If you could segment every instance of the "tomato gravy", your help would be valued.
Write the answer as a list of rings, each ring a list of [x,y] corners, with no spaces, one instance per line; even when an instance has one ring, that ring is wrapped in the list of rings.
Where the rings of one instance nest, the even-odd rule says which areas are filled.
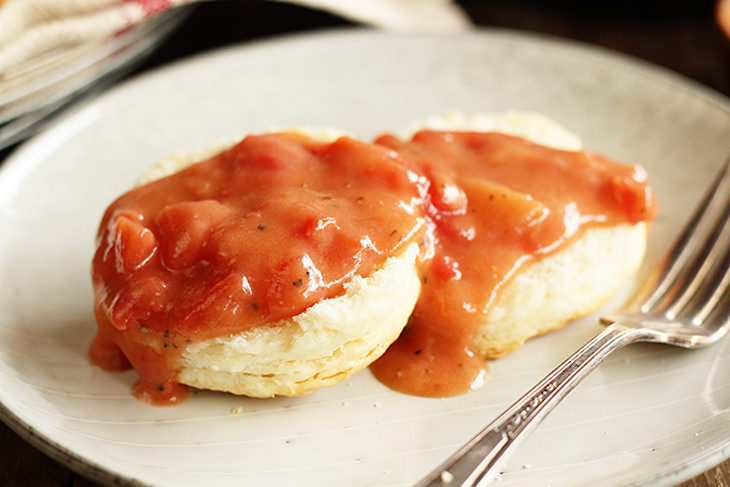
[[[341,295],[353,275],[368,276],[389,258],[405,250],[409,243],[421,241],[427,225],[419,207],[428,182],[409,168],[399,155],[383,147],[343,138],[331,144],[318,143],[297,134],[250,136],[234,147],[209,160],[125,193],[107,209],[100,227],[92,273],[99,331],[90,351],[92,362],[106,369],[118,370],[132,365],[140,374],[137,396],[154,403],[177,402],[186,389],[177,384],[173,363],[178,350],[190,342],[237,333],[297,315],[321,300]]]
[[[174,363],[178,351],[188,343],[238,333],[297,315],[319,301],[340,295],[353,275],[366,277],[414,242],[420,244],[419,270],[422,281],[421,297],[402,335],[371,368],[377,378],[393,389],[422,396],[449,396],[464,393],[483,375],[487,364],[471,347],[473,336],[506,282],[525,265],[571,242],[588,226],[639,222],[651,219],[657,211],[643,171],[591,153],[555,150],[507,135],[492,133],[421,131],[408,142],[386,134],[370,145],[346,137],[324,144],[294,133],[249,136],[237,145],[208,160],[124,194],[108,208],[101,223],[92,270],[98,333],[89,351],[92,362],[105,369],[119,370],[133,366],[141,376],[134,395],[155,404],[175,403],[185,398],[188,389],[177,384]]]
[[[389,135],[381,136],[375,143],[394,150],[416,164],[431,182],[424,210],[435,226],[435,258],[423,263],[421,295],[409,322],[400,337],[371,368],[377,378],[393,389],[417,395],[439,397],[463,394],[480,381],[486,370],[486,362],[472,347],[474,336],[506,282],[524,266],[572,241],[588,226],[634,223],[652,218],[656,210],[652,193],[646,185],[646,175],[639,167],[625,166],[593,153],[556,150],[515,137],[497,133],[444,132],[422,131],[406,142]]]

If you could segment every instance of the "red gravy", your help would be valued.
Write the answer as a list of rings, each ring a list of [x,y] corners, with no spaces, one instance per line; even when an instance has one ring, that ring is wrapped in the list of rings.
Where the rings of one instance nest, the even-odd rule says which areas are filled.
[[[646,176],[639,168],[622,165],[592,153],[555,150],[515,137],[494,133],[459,133],[425,131],[417,133],[408,143],[387,134],[376,140],[376,144],[391,148],[415,163],[431,183],[424,211],[435,226],[435,257],[422,265],[422,291],[411,319],[399,338],[371,368],[376,377],[391,388],[411,394],[436,397],[464,394],[486,370],[485,360],[474,351],[471,344],[477,328],[486,321],[487,314],[506,282],[522,267],[572,241],[588,226],[634,223],[652,218],[656,211],[653,195],[646,185]]]
[[[649,221],[657,211],[643,172],[591,153],[554,150],[503,134],[422,131],[406,142],[386,134],[371,145],[343,137],[330,145],[292,134],[250,136],[229,150],[172,175],[137,188],[121,196],[106,211],[99,230],[92,272],[98,333],[90,349],[91,362],[109,371],[135,367],[141,378],[133,390],[138,398],[158,405],[180,402],[189,392],[177,382],[174,363],[179,350],[187,343],[238,333],[297,315],[321,300],[338,296],[354,275],[367,276],[414,242],[422,246],[418,263],[423,286],[416,308],[402,335],[371,368],[377,378],[393,389],[422,396],[449,396],[465,393],[486,368],[485,360],[472,351],[471,339],[507,280],[524,265],[565,245],[589,226]]]

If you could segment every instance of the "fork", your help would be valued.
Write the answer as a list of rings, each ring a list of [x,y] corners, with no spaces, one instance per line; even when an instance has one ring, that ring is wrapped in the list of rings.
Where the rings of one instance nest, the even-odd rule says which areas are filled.
[[[695,213],[667,255],[622,313],[600,319],[600,323],[608,326],[556,368],[438,467],[417,483],[415,487],[457,486],[461,487],[484,485],[493,479],[506,458],[576,385],[613,352],[627,345],[638,342],[664,343],[690,349],[702,347],[716,342],[725,335],[730,324],[730,159],[728,159]]]

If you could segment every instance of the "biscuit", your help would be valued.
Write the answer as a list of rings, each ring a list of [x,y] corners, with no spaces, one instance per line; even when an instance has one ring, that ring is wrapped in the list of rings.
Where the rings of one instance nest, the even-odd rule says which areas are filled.
[[[187,344],[178,355],[173,365],[180,383],[198,388],[225,391],[254,397],[297,396],[340,382],[377,359],[398,336],[406,324],[419,296],[421,285],[418,269],[419,247],[412,243],[401,255],[389,257],[384,264],[369,276],[353,278],[341,296],[324,300],[293,317],[238,333]],[[475,351],[486,358],[497,358],[518,348],[525,340],[557,328],[577,317],[590,313],[605,303],[640,264],[646,247],[646,223],[589,228],[563,248],[522,268],[519,273],[507,282],[478,330],[473,343]],[[580,139],[546,117],[532,113],[508,112],[500,115],[481,114],[469,117],[457,113],[416,123],[413,127],[446,130],[498,131],[564,150],[580,150]],[[196,161],[211,157],[234,144],[235,140],[223,140],[193,154],[176,154],[158,163],[138,181],[143,184],[179,171]],[[299,132],[322,141],[332,141],[343,133],[330,129],[295,129]]]
[[[368,365],[381,355],[398,336],[405,325],[419,295],[420,285],[416,264],[418,246],[412,243],[402,254],[389,258],[379,270],[364,278],[356,275],[349,284],[344,295],[322,301],[290,319],[268,324],[231,336],[217,337],[186,345],[179,355],[175,365],[180,383],[202,389],[219,390],[252,397],[297,396],[340,382]],[[144,184],[179,171],[196,162],[213,156],[235,144],[238,139],[223,139],[193,153],[171,155],[155,165],[138,180],[138,184]],[[333,141],[344,133],[335,129],[294,128],[287,129],[324,142]]]
[[[474,346],[477,352],[486,358],[498,358],[520,347],[527,339],[559,328],[572,320],[591,313],[607,302],[640,265],[646,249],[647,227],[643,221],[633,225],[627,224],[586,228],[579,238],[556,252],[536,261],[524,268],[506,284],[475,336]],[[469,116],[456,112],[414,123],[404,136],[423,128],[438,130],[463,131],[500,132],[521,137],[543,145],[562,150],[579,150],[583,147],[580,138],[549,118],[537,113],[509,111],[502,114],[477,114]]]

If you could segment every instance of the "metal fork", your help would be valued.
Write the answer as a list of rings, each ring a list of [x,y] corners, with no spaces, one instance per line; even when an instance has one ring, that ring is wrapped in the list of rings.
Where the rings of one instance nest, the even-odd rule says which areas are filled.
[[[730,322],[730,160],[728,160],[690,221],[665,258],[626,309],[622,313],[599,320],[608,327],[578,350],[437,468],[419,482],[417,487],[485,485],[496,476],[507,455],[535,428],[572,389],[611,353],[627,345],[638,342],[664,343],[690,349],[713,344],[726,334]]]

